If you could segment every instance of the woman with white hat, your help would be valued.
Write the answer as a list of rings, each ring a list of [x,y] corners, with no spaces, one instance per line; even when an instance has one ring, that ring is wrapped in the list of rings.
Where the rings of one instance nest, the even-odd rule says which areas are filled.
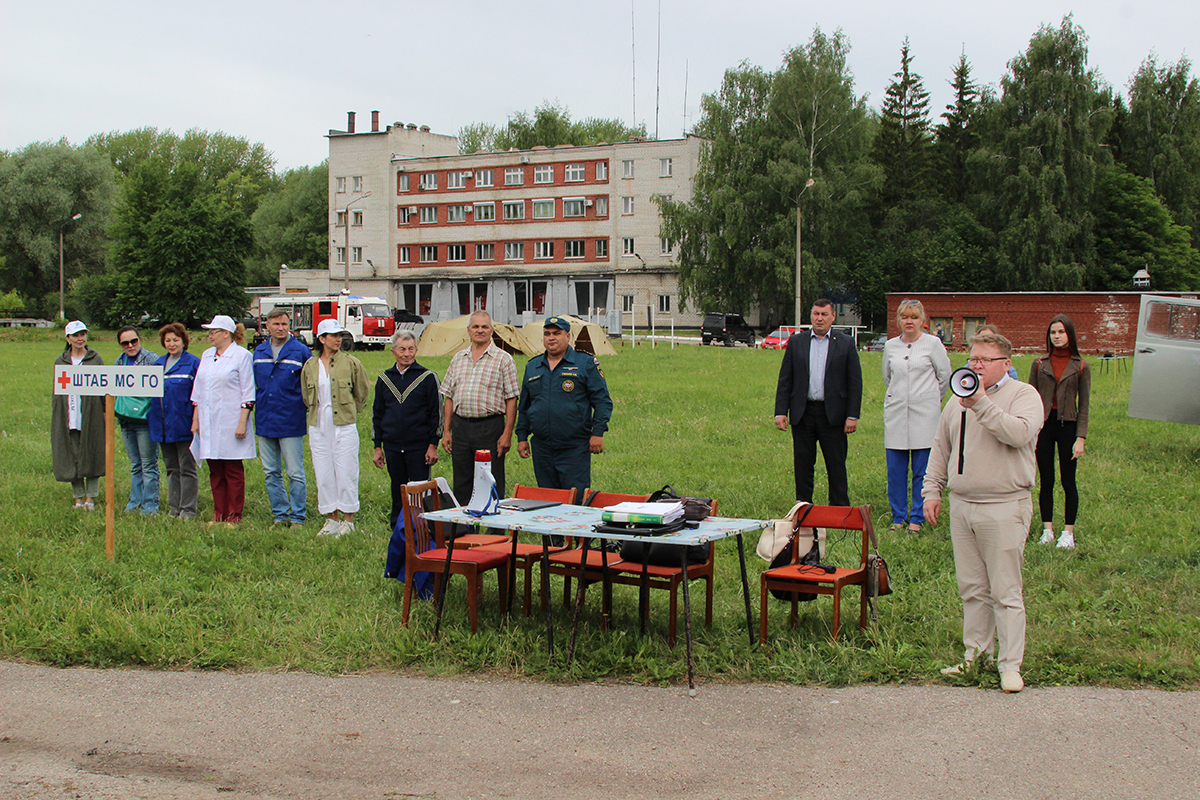
[[[301,393],[308,410],[309,441],[317,488],[318,512],[327,516],[327,521],[318,534],[339,536],[354,530],[354,518],[359,508],[358,490],[359,474],[359,437],[356,418],[366,407],[370,387],[366,370],[357,358],[340,352],[343,329],[335,319],[324,319],[318,325],[313,357],[306,362],[301,374]]]
[[[208,460],[214,509],[214,522],[239,523],[243,513],[245,480],[242,460],[256,458],[255,440],[251,415],[256,392],[251,353],[242,346],[245,338],[244,327],[225,315],[216,315],[210,323],[201,326],[209,331],[209,341],[213,346],[204,351],[196,375],[191,397],[194,406],[192,452],[198,461]]]
[[[52,400],[51,441],[54,473],[57,481],[71,482],[76,508],[82,510],[94,510],[99,488],[99,476],[104,475],[105,441],[104,400],[103,396],[55,395]],[[103,358],[87,344],[88,327],[76,319],[65,326],[66,348],[55,361],[55,366],[78,365],[103,366]]]

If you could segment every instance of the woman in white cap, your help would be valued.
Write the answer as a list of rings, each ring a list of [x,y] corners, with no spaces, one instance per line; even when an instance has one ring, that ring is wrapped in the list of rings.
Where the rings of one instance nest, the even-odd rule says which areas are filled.
[[[103,396],[55,395],[52,400],[51,438],[53,467],[56,480],[72,484],[75,508],[90,511],[95,509],[95,500],[99,490],[99,476],[104,474],[105,441],[104,400]],[[87,344],[88,327],[76,319],[65,326],[66,348],[55,361],[55,366],[80,365],[92,367],[103,366],[103,358]]]
[[[208,460],[214,509],[214,522],[238,523],[243,513],[245,480],[242,460],[256,458],[251,414],[256,392],[251,353],[241,345],[245,338],[244,327],[225,315],[216,315],[210,323],[201,326],[209,331],[210,348],[203,352],[196,375],[191,397],[194,406],[192,451],[198,461]]]
[[[313,357],[306,362],[301,374],[301,393],[308,410],[309,441],[317,487],[318,511],[328,517],[319,534],[339,536],[354,530],[354,519],[359,507],[358,491],[359,473],[359,437],[356,418],[366,407],[370,387],[366,370],[357,358],[340,352],[343,329],[335,319],[324,319],[318,325]]]

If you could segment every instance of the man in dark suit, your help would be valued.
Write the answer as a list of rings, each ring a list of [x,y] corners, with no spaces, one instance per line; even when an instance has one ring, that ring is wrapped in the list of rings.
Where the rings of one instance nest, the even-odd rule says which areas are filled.
[[[824,458],[829,484],[829,504],[850,505],[846,464],[849,434],[855,431],[861,410],[862,384],[861,369],[853,336],[831,331],[837,314],[830,299],[820,299],[811,308],[811,332],[794,334],[788,341],[780,371],[775,402],[775,423],[778,430],[787,430],[790,415],[793,443],[796,499],[812,503],[816,454],[818,443]]]

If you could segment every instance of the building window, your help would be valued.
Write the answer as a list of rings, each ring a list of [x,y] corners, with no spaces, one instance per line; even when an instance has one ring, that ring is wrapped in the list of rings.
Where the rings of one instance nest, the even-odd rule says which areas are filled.
[[[622,238],[622,256],[634,256],[635,254],[634,238]]]
[[[584,240],[567,240],[564,244],[564,257],[568,259],[580,259],[585,257],[585,244]]]
[[[437,252],[439,248],[435,245],[422,245],[420,247],[419,254],[420,262],[425,263],[433,263],[437,262],[438,258]]]
[[[607,239],[597,239],[595,243],[596,251],[596,258],[599,259],[608,257],[608,245],[609,243]]]
[[[608,167],[607,162],[596,162],[596,181],[607,181]]]
[[[409,207],[398,207],[398,222],[401,224],[406,224],[410,222],[412,214],[412,209]]]
[[[623,178],[628,179],[632,179],[634,176],[634,160],[623,160]]]
[[[658,297],[657,309],[659,313],[671,313],[671,296],[666,294],[660,294]]]
[[[524,260],[524,242],[507,242],[505,245],[505,260]]]
[[[347,214],[346,210],[339,210],[335,212],[335,227],[345,227]]]
[[[550,259],[554,257],[554,241],[537,241],[535,244],[534,255],[535,259]]]
[[[447,262],[464,262],[466,259],[466,246],[462,244],[456,244],[452,245],[447,245]]]
[[[494,184],[494,171],[490,169],[485,170],[477,170],[475,174],[476,188],[485,187],[492,187]]]
[[[545,312],[545,301],[548,283],[544,281],[514,281],[512,285],[516,310],[517,315],[531,310],[534,314],[541,315]]]
[[[581,217],[585,216],[585,198],[564,198],[563,203],[563,217]]]
[[[360,246],[351,247],[352,262],[354,263],[361,264],[363,260],[363,248]]]
[[[336,263],[341,264],[346,264],[346,251],[344,247],[339,246],[335,248],[336,258]]]
[[[397,174],[397,193],[406,193],[410,191],[409,175],[405,174]]]
[[[660,238],[660,254],[665,255],[671,254],[673,250],[673,244],[671,240],[667,238]]]
[[[477,203],[474,207],[474,218],[476,222],[490,221],[495,219],[495,212],[494,203]]]
[[[422,206],[420,209],[420,221],[422,224],[437,223],[438,219],[437,214],[437,206]]]
[[[399,264],[410,264],[410,246],[399,246]]]
[[[447,223],[466,222],[466,215],[467,205],[447,205]]]
[[[604,197],[597,197],[595,200],[595,212],[597,217],[608,217],[608,199],[605,195]]]
[[[464,315],[478,311],[486,311],[487,305],[488,283],[461,283],[456,285],[459,305],[459,312]]]
[[[503,216],[504,220],[522,220],[525,216],[525,202],[522,200],[518,201],[503,201]]]
[[[634,312],[634,295],[622,295],[622,312]]]
[[[358,193],[363,191],[363,176],[354,176],[352,180],[353,192]]]
[[[631,196],[626,196],[622,198],[623,203],[622,210],[622,215],[632,215],[634,212],[634,202],[635,198]]]
[[[351,224],[354,226],[363,226],[363,210],[354,209],[351,213]]]
[[[524,167],[509,167],[505,169],[505,186],[518,186],[523,185],[524,171]]]
[[[671,158],[660,158],[660,177],[671,177],[673,174],[673,162]]]
[[[606,314],[610,285],[608,281],[580,281],[575,283],[576,315],[582,317],[594,315]]]
[[[451,171],[447,173],[447,189],[460,189],[466,187],[466,177],[471,174],[458,171]]]
[[[420,315],[427,316],[431,313],[433,284],[405,284],[403,288],[404,308]]]
[[[570,164],[565,167],[564,181],[569,182],[581,182],[585,180],[585,164]]]
[[[493,261],[495,256],[495,247],[494,243],[477,243],[475,246],[475,261]]]
[[[534,168],[534,184],[540,184],[553,183],[554,179],[554,165],[539,165]]]
[[[437,173],[425,173],[420,176],[419,189],[424,190],[435,190],[438,188]]]
[[[535,199],[533,202],[533,218],[538,219],[554,219],[554,208],[555,204],[553,199]]]
[[[338,177],[335,179],[336,185],[336,193],[346,193],[346,177]]]

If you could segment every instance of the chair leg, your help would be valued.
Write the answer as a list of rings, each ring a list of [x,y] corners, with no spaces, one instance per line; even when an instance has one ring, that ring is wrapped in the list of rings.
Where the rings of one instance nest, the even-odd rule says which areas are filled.
[[[840,626],[840,616],[841,586],[834,586],[833,591],[833,627],[832,631],[833,639],[836,643]]]
[[[790,624],[790,630],[796,630],[798,622],[798,612],[799,602],[797,598],[797,594],[793,592],[791,601]]]
[[[408,622],[410,611],[410,606],[412,591],[412,587],[414,580],[414,576],[411,572],[406,575],[407,580],[405,582],[404,587],[402,607],[402,616],[401,621],[402,627],[406,627]]]
[[[673,580],[669,588],[669,608],[668,641],[669,647],[674,647],[676,639],[677,623],[677,596],[679,583]]]
[[[706,584],[706,609],[705,624],[707,628],[712,628],[713,598],[713,577],[709,575],[703,578]]]
[[[759,642],[765,644],[767,640],[768,620],[768,606],[767,602],[768,592],[765,578],[760,578],[760,623]]]
[[[467,590],[468,596],[467,601],[470,624],[472,634],[477,633],[478,625],[477,615],[478,607],[479,584],[481,577],[478,573],[466,575],[467,579]]]
[[[524,610],[526,618],[531,616],[532,586],[532,572],[533,564],[532,560],[526,559],[524,566],[524,575],[525,579],[524,590]]]
[[[499,597],[500,618],[502,622],[508,610],[508,606],[507,602],[511,588],[509,585],[509,575],[508,564],[497,570]],[[514,574],[514,583],[515,581],[515,572]]]
[[[860,585],[860,630],[865,630],[868,623],[868,605],[869,603],[866,585]]]
[[[563,579],[563,604],[564,608],[570,608],[572,596],[571,590],[572,578],[564,574]]]

